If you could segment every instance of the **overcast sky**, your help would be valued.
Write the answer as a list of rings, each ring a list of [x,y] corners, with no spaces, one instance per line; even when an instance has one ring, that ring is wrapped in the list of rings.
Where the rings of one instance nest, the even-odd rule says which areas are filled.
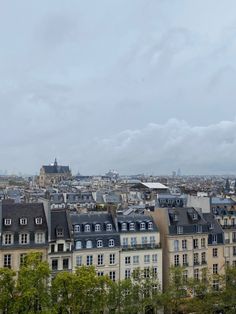
[[[42,164],[49,164],[56,156],[60,164],[70,165],[74,174],[79,170],[81,174],[102,173],[114,168],[121,173],[138,173],[167,174],[179,168],[185,173],[236,173],[236,0],[95,0],[91,1],[69,0],[12,1],[0,0],[0,105],[1,113],[0,132],[1,136],[0,169],[11,172],[37,173]]]

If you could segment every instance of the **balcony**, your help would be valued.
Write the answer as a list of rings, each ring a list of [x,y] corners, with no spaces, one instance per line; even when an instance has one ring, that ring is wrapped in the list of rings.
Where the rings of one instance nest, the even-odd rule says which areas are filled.
[[[161,245],[159,244],[152,244],[148,243],[150,244],[144,244],[128,245],[123,245],[122,248],[123,251],[136,250],[142,250],[153,249],[157,249],[161,248]]]

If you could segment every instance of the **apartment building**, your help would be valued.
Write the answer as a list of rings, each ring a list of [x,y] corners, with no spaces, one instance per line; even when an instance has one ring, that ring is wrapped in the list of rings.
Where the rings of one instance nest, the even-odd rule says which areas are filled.
[[[0,240],[0,267],[8,267],[18,271],[24,260],[25,255],[31,252],[41,252],[43,261],[47,259],[48,245],[48,229],[47,212],[46,214],[42,203],[33,203],[21,204],[11,203],[5,204],[0,201]]]
[[[159,227],[161,235],[161,242],[163,249],[163,265],[165,265],[163,273],[163,280],[165,290],[168,286],[170,271],[170,267],[175,266],[181,266],[185,268],[183,274],[186,279],[191,278],[200,279],[203,273],[203,269],[207,269],[211,272],[215,274],[223,271],[224,267],[223,244],[223,231],[218,223],[211,214],[204,214],[204,215],[193,208],[156,208],[154,213],[150,213]]]
[[[158,229],[152,218],[152,217],[144,215],[118,215],[117,218],[118,229],[120,236],[121,247],[120,256],[120,280],[130,278],[132,274],[137,268],[144,272],[144,277],[148,277],[151,271],[156,275],[159,281],[162,290],[162,250],[160,244],[160,234]]]
[[[110,279],[115,281],[120,279],[119,266],[120,238],[116,225],[111,213],[101,212],[91,212],[87,214],[70,213],[70,218],[73,230],[73,239],[74,243],[73,250],[73,266],[72,268],[75,272],[76,267],[84,265],[89,266],[95,266],[98,276],[108,275]]]

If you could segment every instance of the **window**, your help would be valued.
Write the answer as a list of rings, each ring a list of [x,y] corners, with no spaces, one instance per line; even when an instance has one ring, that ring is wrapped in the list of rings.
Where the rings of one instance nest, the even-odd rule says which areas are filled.
[[[213,278],[212,286],[213,290],[218,291],[219,289],[219,281],[214,279]]]
[[[91,240],[87,240],[86,243],[86,248],[92,248],[92,241]]]
[[[57,232],[57,237],[63,237],[64,236],[64,232],[63,228],[59,227],[60,228],[57,228],[56,234]]]
[[[139,265],[139,256],[133,256],[133,264],[137,265],[138,263]]]
[[[20,256],[20,266],[23,266],[25,262],[26,256],[28,254],[24,253],[21,253]]]
[[[182,249],[185,250],[187,249],[187,240],[182,240]]]
[[[224,219],[224,226],[227,226],[228,222],[228,219]]]
[[[104,272],[97,272],[97,276],[99,277],[104,276]]]
[[[206,239],[205,238],[201,238],[201,247],[204,248],[206,247]]]
[[[80,241],[76,241],[76,250],[78,250],[82,248],[82,242]]]
[[[125,264],[128,265],[131,263],[131,257],[130,256],[126,256],[125,259]]]
[[[84,230],[86,232],[90,232],[90,225],[88,224],[86,224]]]
[[[116,277],[115,271],[110,271],[109,274],[109,278],[113,281],[115,281]]]
[[[197,213],[193,213],[192,218],[194,219],[192,220],[197,220],[198,218],[198,217]]]
[[[8,218],[4,219],[4,225],[6,226],[10,226],[12,222],[12,220]]]
[[[194,278],[195,280],[199,280],[199,269],[194,269]]]
[[[150,263],[150,255],[144,255],[144,263]]]
[[[5,234],[4,234],[3,238],[4,240],[3,244],[5,245],[9,245],[13,243],[13,235],[9,233]]]
[[[218,274],[218,264],[213,264],[213,274]]]
[[[122,223],[121,228],[122,231],[127,231],[127,224],[126,223]]]
[[[12,258],[11,259],[11,254],[5,254],[4,257],[4,267],[6,267],[11,268]]]
[[[86,262],[87,266],[89,266],[93,264],[93,256],[92,255],[88,255],[87,257],[87,261]]]
[[[101,228],[100,224],[95,224],[95,231],[97,232],[101,230]]]
[[[131,237],[131,246],[136,246],[137,242],[137,241],[136,237]]]
[[[20,218],[20,225],[27,225],[27,218]]]
[[[52,262],[52,270],[57,270],[58,268],[58,260],[57,259],[53,259]]]
[[[98,257],[98,264],[99,266],[103,265],[104,261],[104,255],[103,254],[99,254]]]
[[[76,266],[82,266],[82,256],[76,256]]]
[[[155,263],[157,262],[158,258],[157,254],[153,254],[152,257],[152,262]]]
[[[218,249],[217,248],[213,248],[212,253],[213,257],[217,257],[218,255]]]
[[[64,259],[63,260],[63,269],[68,269],[69,267],[69,260],[70,259],[66,258]]]
[[[179,240],[174,240],[174,251],[178,251],[179,249]]]
[[[177,234],[183,234],[183,226],[177,226]]]
[[[217,235],[215,234],[213,235],[212,236],[212,242],[213,244],[217,244]]]
[[[110,247],[114,247],[115,246],[115,242],[114,239],[109,239],[108,246]]]
[[[128,246],[128,238],[124,237],[126,238],[123,238],[123,243],[122,241],[123,245],[124,246]]]
[[[201,255],[201,260],[202,264],[206,264],[206,252],[202,252]]]
[[[51,244],[51,253],[54,253],[55,251],[55,244]]]
[[[188,270],[184,270],[183,273],[183,282],[186,283],[187,283],[188,279]]]
[[[153,224],[154,223],[150,222],[148,224],[148,230],[153,230]]]
[[[179,266],[179,255],[174,255],[174,266]]]
[[[233,256],[236,256],[236,246],[233,246]]]
[[[153,275],[156,279],[157,275],[157,267],[153,267],[152,270]]]
[[[110,264],[110,265],[114,265],[115,263],[115,254],[110,254],[109,258]]]
[[[125,279],[129,279],[131,275],[131,273],[130,269],[126,269],[125,272]]]
[[[155,236],[150,236],[150,243],[151,245],[155,245]]]
[[[58,252],[63,252],[64,250],[64,244],[62,243],[60,244],[58,244]]]
[[[183,258],[182,256],[183,260],[183,266],[188,266],[188,255],[187,254],[183,254]]]
[[[97,248],[99,248],[103,247],[103,241],[102,240],[98,240],[97,243]]]
[[[199,254],[198,253],[194,253],[193,260],[194,258],[194,265],[198,265],[199,263]]]
[[[198,248],[198,239],[193,239],[193,247],[194,249]]]
[[[146,228],[146,224],[143,222],[141,222],[140,225],[140,230],[145,230]]]
[[[112,231],[112,224],[107,224],[106,227],[106,231]]]
[[[149,278],[150,274],[150,270],[149,267],[145,267],[144,270],[144,278]]]
[[[143,245],[147,244],[147,236],[143,236],[145,237],[142,237],[142,245]]]
[[[29,234],[27,233],[22,233],[24,234],[20,234],[19,237],[19,243],[22,244],[28,244],[29,242]]]
[[[130,231],[134,231],[135,230],[135,226],[134,223],[130,223],[129,225],[129,229]]]
[[[42,218],[40,217],[36,217],[35,220],[35,224],[37,225],[41,225],[42,223]]]
[[[74,231],[75,233],[80,232],[80,225],[76,224],[75,226],[74,224]]]
[[[236,242],[236,232],[232,232],[232,241],[235,242]]]
[[[196,232],[198,233],[202,233],[202,225],[196,225]]]
[[[45,234],[42,232],[37,232],[39,233],[35,233],[35,243],[38,244],[45,243]]]

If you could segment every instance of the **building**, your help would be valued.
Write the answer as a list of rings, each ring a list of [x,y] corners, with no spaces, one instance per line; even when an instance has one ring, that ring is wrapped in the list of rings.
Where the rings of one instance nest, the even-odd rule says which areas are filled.
[[[39,186],[42,187],[53,186],[51,185],[57,184],[62,181],[71,179],[72,176],[71,173],[69,166],[64,166],[58,165],[56,158],[53,165],[43,165],[41,169],[40,168],[39,182]]]
[[[37,251],[41,253],[43,260],[47,260],[48,242],[48,213],[45,211],[42,203],[36,203],[18,204],[14,203],[2,204],[0,201],[0,229],[1,238],[0,247],[0,267],[8,267],[18,271],[23,261],[26,254]]]

